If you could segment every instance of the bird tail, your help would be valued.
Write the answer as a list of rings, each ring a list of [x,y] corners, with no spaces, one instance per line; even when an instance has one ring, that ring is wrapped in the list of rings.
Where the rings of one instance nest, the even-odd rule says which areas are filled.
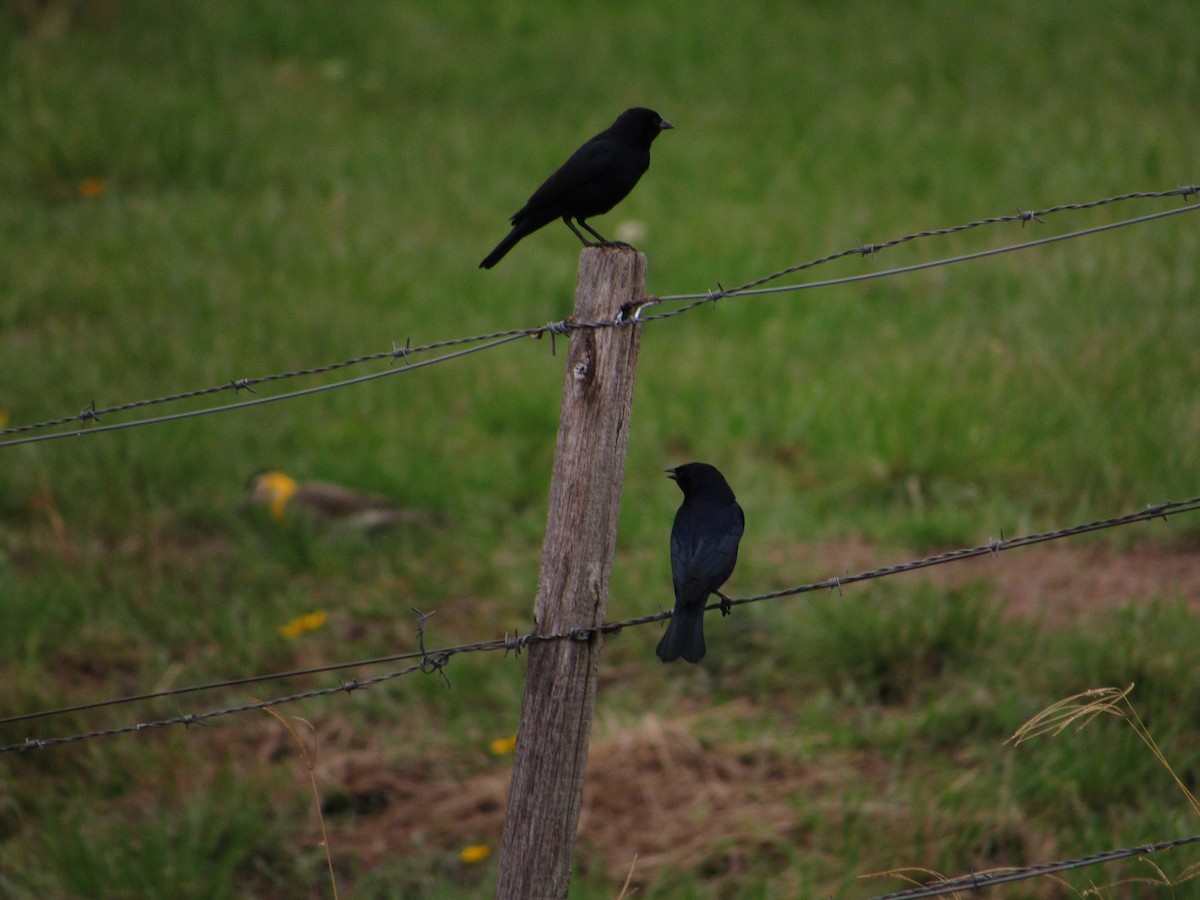
[[[480,268],[489,269],[495,265],[527,234],[526,230],[518,226],[513,228],[510,232],[480,264]]]
[[[700,610],[693,612],[676,608],[656,649],[657,656],[665,663],[673,661],[681,657],[689,663],[697,663],[704,657],[706,650],[703,629],[703,605]]]

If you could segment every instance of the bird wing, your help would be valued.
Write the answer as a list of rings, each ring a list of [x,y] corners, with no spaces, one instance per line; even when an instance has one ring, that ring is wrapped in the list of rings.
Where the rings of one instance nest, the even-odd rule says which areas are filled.
[[[315,481],[299,484],[291,499],[291,506],[318,520],[331,521],[348,530],[376,530],[397,524],[436,525],[441,523],[441,517],[426,511],[401,507],[381,496],[355,491],[332,483]]]
[[[335,517],[348,515],[368,510],[394,509],[394,504],[382,497],[352,490],[333,483],[315,481],[302,483],[297,489],[292,502],[310,509],[320,516],[327,517]]]
[[[735,504],[732,508],[710,513],[703,529],[673,529],[671,540],[671,553],[672,571],[677,601],[687,604],[701,603],[730,577],[736,563],[739,544],[744,530],[744,517],[740,508]]]
[[[511,218],[514,225],[525,215],[548,209],[555,209],[570,195],[589,183],[603,176],[611,167],[618,148],[609,140],[594,138],[583,145],[533,193],[523,208]],[[558,218],[557,212],[550,218]]]

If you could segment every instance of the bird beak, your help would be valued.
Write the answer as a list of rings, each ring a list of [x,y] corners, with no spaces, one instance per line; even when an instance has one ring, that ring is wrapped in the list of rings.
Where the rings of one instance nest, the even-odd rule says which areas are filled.
[[[677,480],[677,470],[673,468],[664,470],[668,478],[672,480]]]
[[[674,127],[671,123],[664,119],[660,120],[660,131],[663,130],[673,129]]]

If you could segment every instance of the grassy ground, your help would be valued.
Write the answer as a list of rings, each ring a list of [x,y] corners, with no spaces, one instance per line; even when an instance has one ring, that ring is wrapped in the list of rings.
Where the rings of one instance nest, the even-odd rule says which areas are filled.
[[[678,126],[659,140],[647,179],[600,227],[637,226],[657,295],[729,286],[838,249],[999,213],[1197,182],[1200,92],[1190,4],[791,4],[424,4],[58,0],[0,4],[0,410],[13,425],[391,348],[559,319],[569,313],[578,247],[560,225],[528,238],[492,273],[475,268],[530,190],[574,146],[633,103],[652,105]],[[632,863],[641,897],[867,896],[900,884],[858,876],[902,865],[953,873],[1089,853],[1197,832],[1198,815],[1127,723],[1114,717],[1013,750],[1001,742],[1035,711],[1080,689],[1137,682],[1131,702],[1193,792],[1200,766],[1194,599],[1173,578],[1088,582],[1040,577],[1033,615],[1011,613],[1013,570],[1035,577],[1050,558],[1030,552],[980,564],[954,585],[910,575],[824,597],[752,606],[709,626],[710,656],[700,668],[662,667],[651,653],[658,631],[633,629],[607,642],[573,897],[615,897]],[[635,616],[670,604],[665,538],[679,495],[660,470],[691,458],[716,462],[730,477],[750,522],[733,592],[751,594],[866,567],[938,549],[1105,516],[1200,493],[1196,220],[1190,215],[1047,248],[863,285],[722,303],[644,330],[609,616]],[[532,340],[455,363],[285,404],[93,437],[0,449],[0,716],[213,679],[397,652],[415,646],[413,607],[429,610],[432,645],[489,639],[530,625],[564,358]],[[0,897],[331,895],[311,788],[295,743],[277,720],[257,713],[190,730],[137,735],[0,758]],[[522,664],[479,655],[453,660],[450,690],[431,677],[288,708],[313,723],[318,785],[342,896],[486,896],[496,861],[461,862],[463,846],[498,844],[508,759],[488,746],[516,730]],[[371,490],[446,516],[441,528],[404,527],[375,539],[287,527],[238,509],[246,477],[268,466]],[[868,271],[1078,228],[1173,205],[1124,206],[921,242],[817,270],[819,277]],[[1188,569],[1200,522],[1184,518],[1101,539],[1117,573]],[[152,719],[331,682],[318,680],[0,728],[0,743]],[[1070,877],[1078,888],[1151,872],[1132,863]],[[289,641],[278,627],[314,609],[329,612],[326,626]],[[1072,897],[1072,888],[1043,881],[1005,896]],[[1197,856],[1162,862],[1173,877]]]

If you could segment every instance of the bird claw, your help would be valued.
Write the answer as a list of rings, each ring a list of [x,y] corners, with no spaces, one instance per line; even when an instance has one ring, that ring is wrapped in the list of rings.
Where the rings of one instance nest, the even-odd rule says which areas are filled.
[[[731,614],[732,610],[732,599],[718,591],[717,594],[720,598],[719,608],[723,617]]]

